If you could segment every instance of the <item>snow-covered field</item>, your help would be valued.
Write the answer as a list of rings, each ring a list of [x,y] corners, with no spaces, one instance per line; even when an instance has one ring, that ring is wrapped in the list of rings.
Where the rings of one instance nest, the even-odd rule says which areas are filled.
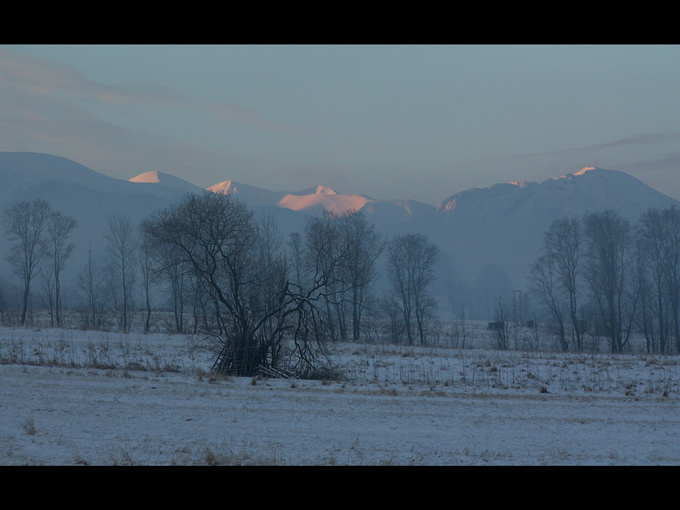
[[[127,334],[60,329],[0,329],[0,465],[432,465],[679,465],[680,457],[680,358],[674,356],[575,354],[525,350],[497,351],[470,340],[471,348],[416,348],[403,346],[339,344],[333,357],[347,379],[334,381],[217,377],[210,373],[210,356],[194,349],[191,336],[164,334]]]

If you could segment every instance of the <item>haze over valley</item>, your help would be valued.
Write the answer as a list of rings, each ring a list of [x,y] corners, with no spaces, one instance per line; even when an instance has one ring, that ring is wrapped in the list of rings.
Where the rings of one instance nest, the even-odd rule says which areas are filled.
[[[230,194],[244,202],[259,216],[271,215],[285,240],[294,232],[302,232],[307,218],[321,215],[324,210],[338,214],[351,210],[362,213],[385,239],[405,233],[422,234],[439,248],[432,293],[437,299],[440,312],[454,317],[464,308],[469,316],[490,320],[494,301],[501,295],[511,300],[513,291],[526,289],[530,265],[538,256],[545,231],[556,218],[581,217],[585,212],[612,209],[634,223],[648,208],[666,208],[678,202],[627,174],[619,171],[588,167],[541,182],[522,181],[466,190],[445,197],[435,206],[404,198],[394,200],[347,193],[314,182],[305,190],[271,190],[232,181],[228,178],[207,188],[210,192]],[[186,193],[204,193],[204,189],[160,170],[144,173],[126,180],[112,178],[71,160],[47,154],[1,152],[0,157],[0,202],[4,209],[21,200],[45,199],[51,207],[77,219],[78,225],[70,238],[76,247],[64,270],[64,286],[69,287],[87,259],[88,248],[97,256],[103,256],[107,217],[125,214],[138,224],[153,212],[178,202]],[[4,259],[0,264],[3,287],[8,290],[16,283]],[[0,251],[6,252],[9,245],[5,235],[0,242]],[[376,286],[384,285],[385,274],[382,269]]]

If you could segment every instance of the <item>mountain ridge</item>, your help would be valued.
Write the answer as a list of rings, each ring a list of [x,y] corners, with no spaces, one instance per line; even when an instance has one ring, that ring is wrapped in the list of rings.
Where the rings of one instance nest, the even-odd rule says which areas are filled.
[[[136,221],[140,221],[156,210],[167,207],[179,200],[188,192],[221,192],[238,196],[258,215],[272,215],[277,220],[284,240],[291,232],[301,232],[308,217],[329,210],[338,214],[349,209],[361,211],[385,237],[411,233],[423,234],[440,248],[436,293],[457,306],[462,302],[461,294],[476,292],[494,282],[494,290],[484,290],[488,295],[506,293],[525,286],[530,263],[538,256],[544,233],[554,219],[565,216],[577,217],[587,211],[612,208],[633,222],[650,207],[663,208],[680,203],[624,172],[588,167],[539,182],[520,181],[495,184],[485,188],[473,188],[450,195],[435,206],[412,200],[380,200],[359,194],[343,193],[323,185],[296,191],[273,191],[227,180],[205,189],[161,171],[144,172],[128,180],[111,178],[65,158],[37,153],[0,153],[0,205],[4,208],[19,200],[37,198],[47,199],[54,209],[75,217],[80,224],[72,236],[77,248],[68,264],[73,274],[80,269],[88,246],[102,247],[107,217],[112,214],[126,214]],[[5,253],[8,242],[0,237],[0,253]],[[0,277],[10,274],[0,261]]]

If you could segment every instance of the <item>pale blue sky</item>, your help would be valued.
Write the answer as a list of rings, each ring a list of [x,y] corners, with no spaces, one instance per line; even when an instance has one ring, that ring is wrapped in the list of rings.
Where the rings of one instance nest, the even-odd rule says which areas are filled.
[[[127,179],[151,169],[170,173],[204,187],[229,179],[278,191],[292,191],[323,184],[345,193],[362,193],[381,199],[409,198],[434,204],[463,189],[519,180],[540,181],[592,165],[626,172],[680,200],[680,46],[572,45],[156,45],[21,46],[5,45],[0,47],[0,151],[42,151],[72,159],[106,175]]]

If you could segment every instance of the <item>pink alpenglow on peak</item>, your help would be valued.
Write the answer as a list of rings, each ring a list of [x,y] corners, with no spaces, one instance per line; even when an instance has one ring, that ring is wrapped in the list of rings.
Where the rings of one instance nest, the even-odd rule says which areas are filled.
[[[128,180],[128,182],[145,185],[155,185],[152,187],[157,187],[167,188],[184,192],[195,192],[201,189],[189,182],[166,173],[159,171],[149,171],[136,176]]]
[[[350,210],[358,211],[368,203],[375,201],[362,195],[350,194],[338,194],[332,188],[318,185],[314,193],[301,195],[287,194],[278,202],[278,206],[298,211],[315,209],[321,207],[330,212],[337,214],[341,214]]]
[[[575,173],[576,176],[584,175],[586,172],[591,171],[597,169],[594,167],[584,167],[584,168]]]
[[[560,178],[555,178],[552,180],[565,179],[566,179],[572,176],[582,176],[588,172],[593,171],[597,169],[596,167],[585,167],[580,170],[572,174],[573,173],[564,174],[559,177]]]
[[[238,193],[239,190],[231,180],[227,180],[214,185],[209,187],[207,190],[218,194],[233,194]]]
[[[150,171],[145,173],[144,173],[130,179],[129,180],[130,182],[147,183],[159,183],[160,181],[158,171]]]
[[[336,191],[329,187],[321,185],[318,185],[316,189],[316,194],[320,194],[321,193],[331,195],[337,195]]]

